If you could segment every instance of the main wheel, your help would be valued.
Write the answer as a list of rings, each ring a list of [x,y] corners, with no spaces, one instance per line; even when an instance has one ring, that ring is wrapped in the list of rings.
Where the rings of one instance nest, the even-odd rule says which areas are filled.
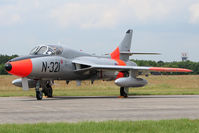
[[[48,88],[48,93],[47,97],[53,97],[53,90],[51,86],[49,87]]]
[[[36,96],[37,100],[42,100],[43,96],[43,92],[41,91],[36,91]]]
[[[54,96],[53,95],[53,91],[51,86],[49,85],[46,86],[46,87],[42,89],[42,93],[43,92],[45,96],[50,97]]]
[[[120,87],[120,96],[124,97],[125,98],[129,97],[128,96],[128,92],[125,91],[126,88],[124,87]]]

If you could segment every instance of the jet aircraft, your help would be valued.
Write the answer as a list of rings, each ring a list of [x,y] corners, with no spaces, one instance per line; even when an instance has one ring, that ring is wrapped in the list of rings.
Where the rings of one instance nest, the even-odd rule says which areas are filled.
[[[29,55],[12,59],[5,64],[5,68],[8,73],[21,77],[20,79],[17,79],[12,82],[15,85],[23,88],[23,90],[27,90],[30,88],[35,88],[37,100],[42,100],[43,94],[48,97],[52,97],[53,95],[52,85],[54,82],[54,80],[65,80],[67,84],[72,80],[76,80],[77,85],[81,85],[81,80],[91,80],[92,84],[96,80],[105,80],[109,81],[111,80],[115,80],[115,84],[120,87],[120,97],[128,97],[128,89],[131,87],[140,87],[144,86],[148,83],[145,79],[139,78],[139,75],[144,74],[146,75],[151,72],[192,72],[188,69],[178,68],[174,68],[152,67],[139,66],[134,62],[129,60],[129,56],[136,54],[156,54],[154,53],[134,53],[130,52],[133,30],[129,29],[126,33],[125,37],[119,45],[113,52],[108,55],[102,56],[96,56],[80,51],[70,49],[63,46],[53,45],[43,45],[35,47],[30,53]]]

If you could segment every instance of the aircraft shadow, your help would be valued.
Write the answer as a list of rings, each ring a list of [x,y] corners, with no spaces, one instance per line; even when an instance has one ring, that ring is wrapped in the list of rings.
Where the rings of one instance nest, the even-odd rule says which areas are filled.
[[[162,98],[189,98],[192,96],[178,95],[161,95],[163,96],[159,95],[139,95],[133,96],[131,95],[127,98],[120,98],[117,96],[55,96],[51,98],[42,98],[44,99],[40,101],[53,100],[69,100],[84,99],[139,99],[143,98],[147,99],[146,98],[150,99],[154,98],[152,99],[157,98],[157,99]],[[37,101],[35,97],[29,97],[32,99],[24,99],[22,100],[24,101]],[[35,98],[33,99],[31,98]]]

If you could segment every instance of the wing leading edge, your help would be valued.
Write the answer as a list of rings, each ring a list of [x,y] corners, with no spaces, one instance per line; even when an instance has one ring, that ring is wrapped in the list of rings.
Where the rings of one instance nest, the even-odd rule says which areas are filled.
[[[192,70],[181,68],[174,68],[158,67],[151,67],[135,66],[122,66],[106,65],[91,65],[91,68],[95,69],[99,69],[112,70],[122,71],[123,70],[131,70],[144,71],[159,72],[192,72]]]
[[[83,69],[79,69],[75,70],[76,72],[81,71],[87,71],[92,69],[93,71],[93,69],[100,70],[105,70],[122,71],[128,71],[133,70],[141,72],[192,72],[192,70],[181,68],[176,68],[160,67],[153,67],[137,66],[128,66],[112,65],[101,65],[86,61],[76,60],[74,60],[73,63],[83,65],[87,65],[88,67]]]
[[[181,68],[177,68],[159,67],[153,67],[137,66],[121,65],[113,60],[111,59],[106,58],[90,57],[81,57],[73,60],[72,63],[76,64],[77,68],[75,71],[77,72],[84,71],[88,71],[92,69],[93,70],[105,70],[122,71],[131,71],[146,72],[192,72],[192,70]]]

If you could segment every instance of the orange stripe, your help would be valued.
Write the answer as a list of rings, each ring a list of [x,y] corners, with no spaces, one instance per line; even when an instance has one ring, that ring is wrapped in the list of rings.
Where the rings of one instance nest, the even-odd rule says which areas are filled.
[[[120,60],[120,54],[119,47],[117,47],[111,54],[111,59],[114,59],[117,63],[117,65],[122,66],[126,66],[126,63],[124,61]],[[124,77],[124,73],[120,72],[119,72],[116,78],[116,79]]]
[[[119,59],[114,59],[117,63],[117,65],[124,66],[126,66],[126,63],[123,61]],[[120,72],[119,72],[116,78],[116,79],[124,77],[124,73]]]
[[[126,66],[126,63],[123,61],[119,59],[114,59],[117,63],[117,65],[124,66]]]
[[[17,76],[24,77],[28,76],[32,71],[32,66],[33,68],[31,59],[26,59],[24,60],[23,60],[11,62],[9,63],[13,66],[12,67],[11,71],[7,72],[9,73]]]
[[[119,59],[114,59],[117,63],[117,65],[122,66],[126,66],[126,63],[123,61]],[[124,77],[124,73],[123,72],[119,72],[116,78],[116,79]]]
[[[111,59],[120,59],[120,54],[119,47],[117,47],[111,54]]]
[[[192,70],[180,68],[168,68],[156,67],[152,67],[150,68],[149,69],[149,70],[163,72],[192,72]]]
[[[124,77],[124,73],[120,72],[119,72],[116,78],[116,79]]]

